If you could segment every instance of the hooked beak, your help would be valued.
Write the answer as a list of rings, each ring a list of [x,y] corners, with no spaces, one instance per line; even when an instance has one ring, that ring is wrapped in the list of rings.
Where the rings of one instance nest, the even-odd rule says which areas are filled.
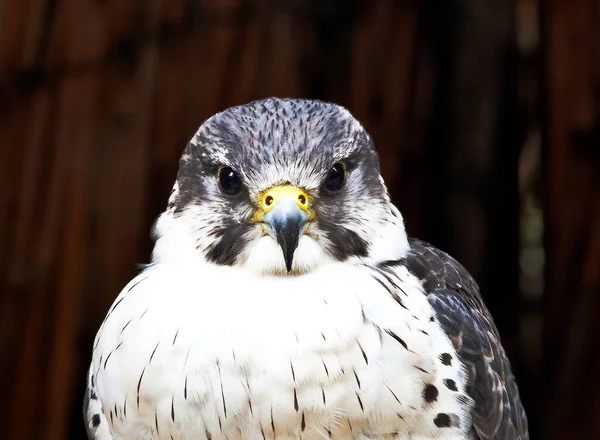
[[[310,220],[308,195],[303,190],[291,185],[273,187],[261,195],[261,207],[255,215],[255,220],[261,222],[269,235],[275,238],[282,250],[286,268],[289,273],[292,269],[293,257],[301,236],[305,231]]]

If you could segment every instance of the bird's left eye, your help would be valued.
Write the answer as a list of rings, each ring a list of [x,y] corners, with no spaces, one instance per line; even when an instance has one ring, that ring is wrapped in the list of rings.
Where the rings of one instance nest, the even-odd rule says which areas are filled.
[[[218,178],[220,186],[223,192],[229,195],[236,195],[241,193],[243,188],[242,181],[237,172],[236,172],[230,167],[222,167],[218,173]]]

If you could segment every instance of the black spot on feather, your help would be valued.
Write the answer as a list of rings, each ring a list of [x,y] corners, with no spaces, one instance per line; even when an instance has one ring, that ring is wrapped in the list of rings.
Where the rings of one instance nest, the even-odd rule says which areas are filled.
[[[99,425],[101,420],[100,415],[101,414],[94,414],[91,421],[94,428],[97,428]]]
[[[428,384],[424,387],[423,392],[423,397],[426,402],[427,403],[431,403],[437,400],[437,398],[439,394],[439,392],[436,386],[432,384]]]

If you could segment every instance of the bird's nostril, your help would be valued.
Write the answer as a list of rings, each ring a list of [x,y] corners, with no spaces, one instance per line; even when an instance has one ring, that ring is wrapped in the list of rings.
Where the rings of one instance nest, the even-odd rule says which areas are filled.
[[[301,193],[298,197],[299,202],[303,205],[307,204],[306,203],[306,197],[302,194]]]
[[[270,206],[273,202],[273,197],[269,195],[265,199],[265,204],[266,206]]]

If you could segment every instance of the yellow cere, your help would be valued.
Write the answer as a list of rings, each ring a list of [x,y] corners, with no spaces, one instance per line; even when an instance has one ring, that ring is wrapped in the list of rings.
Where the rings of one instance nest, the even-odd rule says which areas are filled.
[[[282,185],[280,186],[276,186],[265,191],[260,196],[260,207],[253,216],[253,221],[261,221],[262,216],[268,212],[277,205],[277,203],[283,199],[290,198],[294,200],[298,207],[313,217],[313,213],[310,207],[310,199],[308,195],[304,190],[292,185]]]

